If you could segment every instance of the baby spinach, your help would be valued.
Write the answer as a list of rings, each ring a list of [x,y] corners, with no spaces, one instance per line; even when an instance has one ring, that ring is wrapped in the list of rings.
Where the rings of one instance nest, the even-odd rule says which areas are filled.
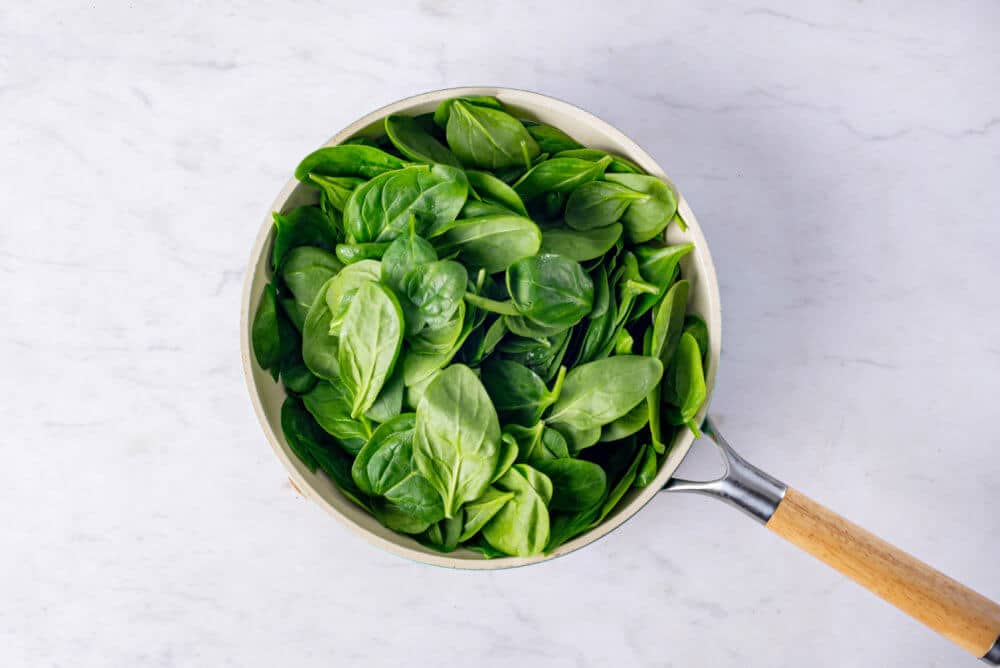
[[[443,243],[438,249],[443,255],[457,250],[459,260],[472,268],[483,268],[490,274],[504,270],[513,263],[520,259],[532,256],[538,252],[541,242],[541,233],[537,225],[528,218],[515,215],[494,215],[485,217],[463,220],[443,234]]]
[[[540,124],[527,125],[528,132],[535,138],[542,152],[551,153],[556,153],[562,151],[582,148],[584,147],[571,137],[559,129],[552,126]]]
[[[281,275],[282,279],[294,298],[291,302],[292,307],[297,313],[299,323],[303,323],[313,302],[321,287],[344,266],[335,256],[324,250],[308,246],[303,246],[292,249],[282,263]]]
[[[551,407],[546,419],[553,422],[568,424],[577,430],[585,430],[599,428],[614,421],[635,407],[661,379],[664,367],[658,359],[637,355],[618,355],[573,368],[566,376],[559,398]]]
[[[403,334],[403,318],[401,309],[393,294],[371,280],[361,284],[345,315],[339,340],[338,361],[341,379],[353,397],[351,417],[357,418],[371,408],[389,377],[401,347]]]
[[[429,164],[440,163],[460,167],[459,162],[452,152],[429,133],[417,120],[412,117],[400,115],[391,115],[386,118],[384,123],[387,136],[403,155],[412,160]]]
[[[533,167],[512,186],[521,198],[526,199],[545,193],[568,193],[585,183],[600,177],[611,162],[611,157],[606,157],[594,162],[572,158],[555,158],[544,161]]]
[[[700,351],[702,356],[703,363],[709,350],[709,335],[706,322],[699,316],[695,314],[687,314],[684,320],[683,331],[692,335],[698,345]]]
[[[549,515],[547,507],[553,492],[552,483],[544,474],[526,464],[515,464],[495,485],[500,491],[513,493],[513,497],[504,504],[501,509],[482,529],[482,535],[489,544],[507,554],[524,557],[542,553],[549,538]]]
[[[622,225],[615,223],[608,226],[586,230],[574,230],[567,228],[554,227],[543,229],[540,253],[546,253],[557,254],[578,262],[582,262],[601,257],[611,249],[622,235]]]
[[[310,173],[308,177],[309,182],[319,188],[324,201],[338,211],[342,212],[345,207],[346,203],[354,189],[363,184],[367,180],[357,177],[342,177],[326,176]]]
[[[342,384],[321,381],[309,392],[302,396],[303,404],[316,421],[327,433],[336,438],[339,445],[352,454],[357,454],[371,435],[371,429],[366,421],[352,418],[352,396]]]
[[[646,294],[639,296],[630,318],[635,321],[660,301],[678,273],[678,266],[681,259],[693,250],[694,246],[691,242],[672,246],[660,246],[646,245],[636,247],[634,253],[637,259],[639,272],[645,281],[659,286],[658,294]]]
[[[390,243],[385,242],[371,242],[369,243],[349,243],[337,244],[335,251],[336,258],[343,264],[347,265],[367,259],[376,260],[381,260]]]
[[[401,512],[416,520],[429,523],[436,522],[444,518],[443,508],[440,496],[418,472],[413,463],[412,447],[416,417],[412,414],[402,414],[380,425],[357,455],[352,466],[352,477],[359,489],[370,495],[379,496],[396,506]]]
[[[464,165],[479,168],[494,169],[524,164],[540,153],[539,146],[520,121],[503,111],[456,100],[450,107],[446,129],[447,142],[452,151]]]
[[[566,458],[570,456],[568,445],[565,438],[560,432],[539,421],[534,426],[528,427],[516,424],[505,425],[503,434],[513,439],[518,444],[518,461],[533,464],[541,460]]]
[[[407,331],[417,331],[425,325],[434,328],[445,326],[452,318],[462,302],[468,280],[467,272],[463,264],[450,260],[440,260],[420,265],[409,271],[404,279],[404,291],[408,305],[412,305],[412,309],[407,309]],[[410,322],[414,323],[415,327],[410,327]]]
[[[533,323],[545,327],[567,328],[574,325],[589,314],[593,305],[593,283],[590,277],[576,261],[554,254],[545,254],[523,258],[507,267],[506,284],[512,301],[520,314]]]
[[[488,172],[472,170],[467,170],[466,175],[475,194],[485,203],[494,203],[513,213],[526,217],[528,213],[522,200],[518,193],[505,182]],[[469,215],[465,217],[475,217]]]
[[[275,232],[272,254],[272,267],[279,268],[286,254],[293,248],[300,246],[312,246],[333,252],[340,235],[336,221],[317,207],[303,205],[285,214],[273,213]]]
[[[257,362],[264,370],[271,370],[273,378],[277,380],[281,355],[281,346],[278,325],[278,316],[276,291],[273,285],[267,284],[265,288],[255,314],[251,329],[251,335],[252,345]]]
[[[605,178],[635,191],[649,195],[649,199],[633,201],[621,218],[628,240],[634,244],[638,244],[648,241],[661,233],[671,221],[677,209],[677,198],[672,187],[655,177],[635,174],[607,174]]]
[[[345,176],[369,179],[386,172],[404,168],[405,162],[377,148],[359,144],[344,144],[336,146],[320,148],[303,159],[295,170],[295,177],[303,182],[312,174],[323,176],[341,177]]]
[[[607,226],[618,221],[632,202],[649,199],[649,195],[631,190],[622,185],[604,180],[585,183],[571,193],[566,203],[565,222],[570,228],[583,231]]]
[[[592,161],[597,161],[609,156],[612,158],[608,168],[608,172],[645,174],[644,170],[635,163],[623,157],[610,154],[603,150],[588,148],[567,149],[557,153],[552,157],[559,158],[573,158]]]
[[[331,334],[331,325],[333,317],[326,298],[330,288],[339,279],[339,275],[331,278],[320,287],[307,313],[302,330],[302,354],[304,363],[312,373],[321,378],[335,382],[339,382],[338,330]]]
[[[387,285],[398,295],[404,294],[404,279],[410,271],[421,265],[436,261],[438,257],[433,246],[427,241],[416,234],[415,226],[411,225],[407,234],[401,235],[390,243],[382,257],[381,272],[381,281]]]
[[[664,383],[663,398],[669,405],[664,415],[674,425],[686,424],[696,435],[700,434],[698,426],[694,421],[694,417],[704,402],[707,394],[700,352],[697,342],[691,334],[683,332],[678,343],[676,352],[667,371]]]
[[[492,487],[487,489],[485,493],[477,499],[467,504],[465,510],[463,528],[459,540],[464,541],[469,540],[479,532],[491,519],[497,515],[507,502],[514,498],[515,493],[511,491],[502,491]]]
[[[540,418],[543,411],[557,399],[562,386],[562,378],[558,379],[551,393],[542,378],[530,369],[515,361],[500,359],[488,360],[483,369],[483,383],[495,406],[500,418],[506,423],[529,425],[535,424]]]
[[[436,236],[452,225],[464,205],[468,190],[468,183],[463,171],[447,165],[416,165],[381,174],[354,190],[344,209],[344,227],[349,240],[353,242],[391,241],[405,232],[413,217],[417,234],[427,237]]]
[[[305,158],[295,172],[319,203],[276,214],[266,285],[255,310],[250,336],[256,362],[279,379],[288,395],[280,417],[287,447],[308,471],[323,471],[346,496],[391,529],[408,534],[429,549],[449,552],[463,546],[488,558],[533,555],[554,549],[600,523],[621,504],[629,490],[655,481],[667,444],[683,424],[693,429],[707,394],[704,371],[709,343],[707,322],[687,311],[690,288],[679,265],[694,245],[665,246],[661,233],[672,222],[685,229],[675,189],[625,158],[581,145],[557,127],[517,119],[493,96],[472,96],[443,101],[433,114],[392,115],[339,146],[321,148]]]
[[[447,126],[452,106],[457,100],[467,104],[477,106],[490,108],[498,110],[505,109],[498,99],[492,96],[470,95],[444,100],[437,106],[432,116],[433,123],[443,129]]]
[[[414,459],[418,469],[443,498],[445,517],[453,517],[463,504],[477,498],[485,491],[497,466],[500,452],[500,427],[494,406],[478,378],[467,366],[455,364],[442,371],[427,389],[417,408],[414,447]]]
[[[583,510],[592,506],[603,498],[606,492],[607,481],[605,472],[599,465],[592,462],[570,458],[535,461],[534,466],[551,480],[553,490],[549,507],[554,510],[571,511]]]

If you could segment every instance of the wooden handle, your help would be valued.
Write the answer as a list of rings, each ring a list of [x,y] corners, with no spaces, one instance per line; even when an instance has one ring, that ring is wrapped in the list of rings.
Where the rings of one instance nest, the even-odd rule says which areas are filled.
[[[766,526],[771,530],[806,551],[976,656],[983,658],[1000,638],[1000,606],[971,589],[948,577],[824,507],[790,487]]]

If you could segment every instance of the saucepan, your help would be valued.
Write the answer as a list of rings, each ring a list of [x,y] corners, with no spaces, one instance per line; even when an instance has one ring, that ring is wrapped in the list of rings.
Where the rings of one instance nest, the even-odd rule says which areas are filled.
[[[699,493],[725,501],[784,538],[813,555],[986,662],[1000,666],[1000,606],[882,540],[744,460],[729,445],[706,414],[708,400],[696,419],[704,421],[704,432],[714,441],[726,465],[723,477],[709,481],[680,480],[672,476],[695,441],[693,433],[686,429],[677,435],[653,485],[633,490],[603,523],[545,555],[488,559],[470,551],[441,554],[389,529],[347,499],[322,472],[311,473],[291,451],[280,428],[280,408],[285,397],[283,388],[253,362],[250,344],[251,317],[267,283],[267,259],[274,228],[268,215],[255,242],[244,287],[241,312],[241,342],[243,366],[251,399],[267,439],[296,489],[376,546],[414,561],[453,568],[489,570],[527,565],[559,557],[597,541],[629,519],[661,491]],[[388,114],[416,114],[432,111],[441,100],[457,96],[492,95],[525,118],[557,126],[587,146],[604,149],[631,159],[653,175],[668,178],[660,166],[645,151],[611,125],[570,104],[545,95],[515,89],[472,87],[435,91],[400,100],[359,119],[334,136],[326,145],[336,145],[355,135],[379,127]],[[719,287],[708,246],[694,213],[683,196],[678,209],[689,227],[685,232],[671,225],[666,235],[669,243],[693,242],[695,250],[682,260],[682,273],[691,283],[689,310],[701,316],[708,326],[710,344],[705,367],[707,391],[710,399],[720,358],[721,326]],[[309,202],[310,192],[293,179],[285,186],[269,210],[284,211]]]

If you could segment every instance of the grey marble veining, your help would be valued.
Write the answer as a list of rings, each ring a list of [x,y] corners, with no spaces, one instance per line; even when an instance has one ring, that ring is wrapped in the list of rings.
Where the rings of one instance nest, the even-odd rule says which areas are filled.
[[[1000,95],[997,3],[716,2],[490,3],[427,0],[403,10],[386,3],[70,3],[45,0],[0,9],[0,275],[5,293],[0,342],[4,466],[0,470],[0,663],[6,666],[373,666],[470,664],[485,666],[974,666],[959,650],[721,504],[694,497],[659,498],[612,536],[566,559],[508,573],[460,573],[417,566],[378,552],[294,494],[256,425],[241,376],[237,306],[248,252],[269,204],[301,156],[371,108],[423,90],[480,83],[535,89],[576,103],[615,124],[650,151],[682,189],[705,227],[722,284],[725,353],[712,409],[729,439],[753,462],[996,600],[1000,595],[996,417],[1000,372]],[[693,476],[714,466],[712,449],[697,446],[681,472]]]

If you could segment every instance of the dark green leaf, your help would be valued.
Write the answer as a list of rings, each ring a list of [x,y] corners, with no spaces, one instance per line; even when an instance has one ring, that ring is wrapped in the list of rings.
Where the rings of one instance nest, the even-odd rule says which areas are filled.
[[[296,168],[295,177],[304,182],[310,174],[338,177],[342,176],[359,177],[370,179],[383,173],[404,167],[405,162],[377,148],[359,144],[344,144],[336,146],[321,148],[308,155]]]
[[[457,168],[439,165],[416,165],[395,171],[385,173],[358,187],[352,194],[344,210],[344,228],[351,242],[390,241],[405,233],[413,216],[417,235],[432,237],[443,232],[454,223],[466,200],[468,183],[464,173]]]
[[[594,162],[572,158],[552,158],[533,167],[512,186],[522,199],[528,199],[544,193],[553,192],[568,193],[585,183],[601,176],[611,161],[610,156]]]
[[[561,255],[577,262],[582,262],[603,256],[609,250],[613,247],[622,234],[622,226],[617,223],[601,228],[597,228],[581,231],[559,227],[543,229],[540,252]]]
[[[286,214],[273,213],[275,232],[272,256],[272,267],[280,268],[282,260],[291,249],[300,246],[313,246],[332,252],[339,238],[339,230],[335,221],[317,207],[305,206],[294,209]]]
[[[587,230],[606,226],[618,221],[632,202],[649,199],[649,195],[633,191],[622,185],[603,180],[585,183],[571,193],[566,205],[565,222],[571,228],[578,230]]]
[[[497,467],[500,451],[500,428],[494,407],[480,381],[470,369],[462,365],[452,365],[442,371],[426,390],[417,408],[414,447],[414,459],[419,470],[443,498],[445,517],[452,517],[465,502],[478,498],[486,490]]]
[[[430,163],[441,163],[459,167],[459,161],[450,150],[436,139],[418,122],[413,117],[398,115],[391,115],[386,118],[384,123],[387,136],[401,153],[409,159],[419,162]]]
[[[541,241],[541,233],[537,225],[529,219],[515,215],[496,215],[459,221],[457,225],[446,232],[443,237],[444,245],[439,249],[443,254],[458,250],[460,260],[471,267],[477,268],[482,267],[490,274],[502,271],[516,261],[537,254]]]
[[[642,243],[659,235],[671,221],[677,209],[677,197],[672,187],[655,177],[635,174],[605,174],[606,180],[614,182],[633,190],[650,196],[648,200],[638,200],[632,203],[621,218],[627,239],[634,244]]]
[[[451,104],[447,122],[446,134],[449,147],[464,165],[480,168],[493,169],[518,165],[529,161],[540,152],[537,143],[520,121],[505,112],[456,100]]]
[[[553,489],[551,501],[549,505],[553,510],[576,511],[587,509],[600,501],[606,493],[607,483],[605,471],[598,464],[578,459],[566,458],[536,461],[533,465],[551,480]]]
[[[338,360],[341,379],[353,397],[351,417],[358,418],[371,408],[392,371],[401,347],[403,335],[403,316],[400,306],[390,291],[372,280],[361,284],[344,317],[339,343]]]
[[[272,371],[272,376],[277,380],[278,368],[281,357],[281,346],[278,328],[278,314],[276,300],[276,292],[273,284],[267,284],[264,289],[251,327],[251,341],[256,360],[263,369]]]

